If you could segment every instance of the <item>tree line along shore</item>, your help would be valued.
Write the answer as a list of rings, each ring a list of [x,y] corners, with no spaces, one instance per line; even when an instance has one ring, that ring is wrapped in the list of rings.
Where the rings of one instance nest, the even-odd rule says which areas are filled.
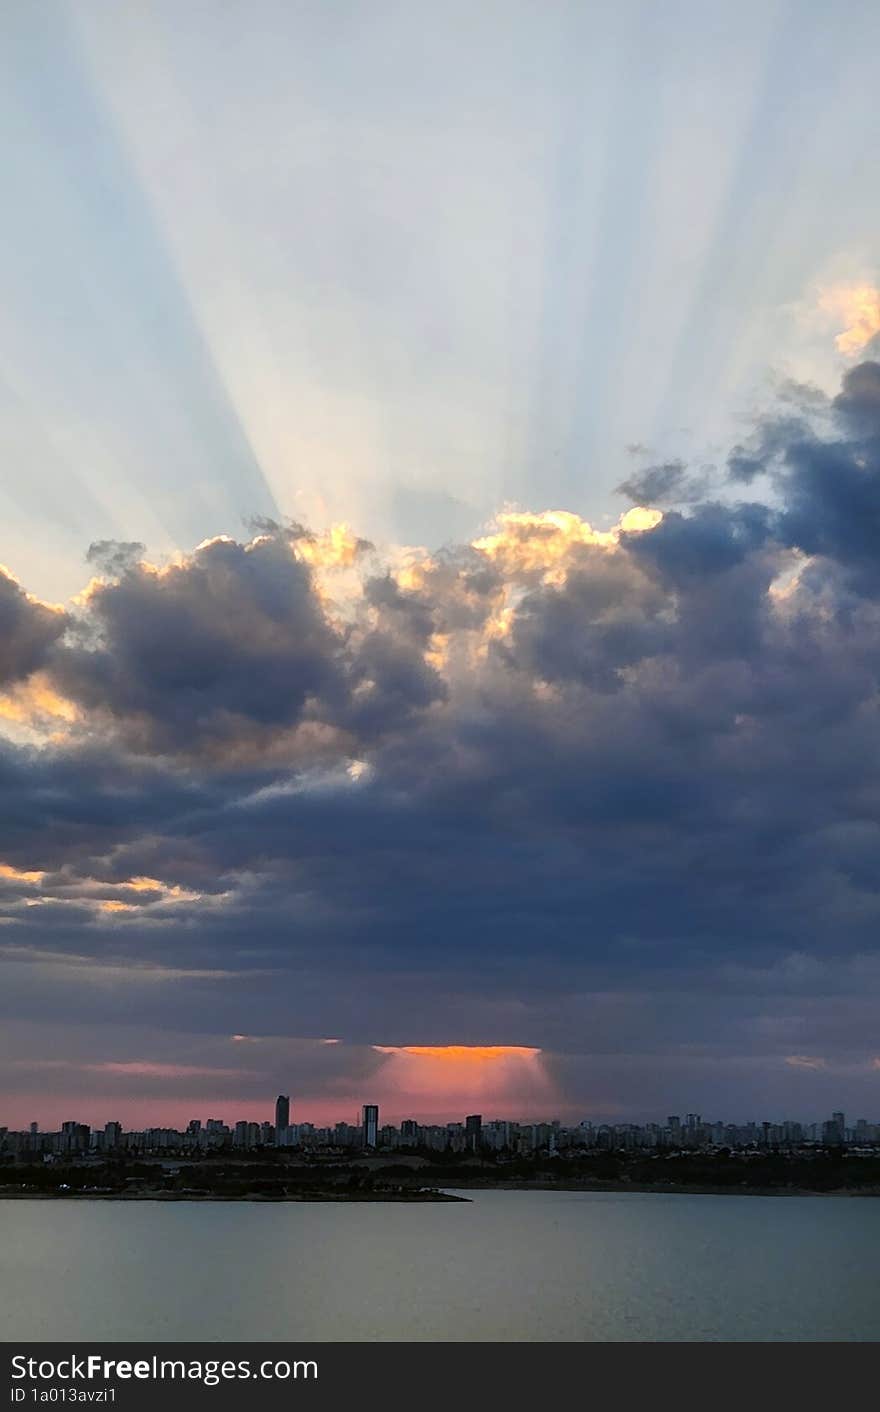
[[[416,1155],[390,1160],[381,1154],[343,1160],[260,1154],[187,1160],[117,1158],[87,1162],[7,1163],[0,1166],[0,1198],[113,1199],[117,1200],[434,1201],[464,1199],[462,1192],[484,1189],[653,1192],[705,1194],[820,1195],[880,1195],[880,1154],[818,1148],[810,1153],[766,1152],[734,1152],[655,1154],[606,1153],[586,1155],[577,1159],[541,1158],[504,1160]]]

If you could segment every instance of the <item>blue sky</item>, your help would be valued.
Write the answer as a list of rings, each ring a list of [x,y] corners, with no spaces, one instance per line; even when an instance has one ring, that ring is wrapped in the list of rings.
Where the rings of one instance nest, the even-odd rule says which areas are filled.
[[[346,1115],[371,1095],[399,1116],[453,1116],[461,1103],[565,1114],[815,1114],[842,1104],[878,1114],[878,723],[880,408],[876,61],[880,14],[873,4],[571,4],[89,3],[10,6],[0,60],[0,300],[0,781],[7,817],[0,833],[0,1095],[14,1120],[191,1114],[208,1105],[257,1117],[279,1088],[317,1117]]]
[[[37,592],[63,599],[82,586],[84,549],[92,538],[142,539],[157,556],[219,532],[238,534],[247,515],[281,513],[320,527],[342,518],[379,542],[435,544],[469,537],[504,503],[572,509],[599,524],[616,518],[634,444],[654,458],[715,459],[778,374],[835,381],[832,340],[803,322],[819,285],[872,277],[880,202],[872,170],[877,134],[872,65],[880,24],[872,4],[817,5],[723,4],[324,4],[90,3],[14,6],[5,19],[0,150],[6,188],[0,264],[5,331],[0,346],[0,426],[5,460],[3,555]]]

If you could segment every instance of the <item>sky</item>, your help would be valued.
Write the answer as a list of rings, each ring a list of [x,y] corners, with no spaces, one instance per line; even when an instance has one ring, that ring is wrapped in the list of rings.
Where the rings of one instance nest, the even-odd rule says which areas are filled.
[[[4,9],[0,85],[0,799],[0,1124],[270,1118],[276,1092],[291,1092],[295,1118],[351,1121],[362,1102],[379,1101],[383,1117],[548,1116],[624,1121],[690,1110],[727,1117],[880,1115],[879,959],[880,295],[876,6],[754,3],[366,3],[41,0]]]

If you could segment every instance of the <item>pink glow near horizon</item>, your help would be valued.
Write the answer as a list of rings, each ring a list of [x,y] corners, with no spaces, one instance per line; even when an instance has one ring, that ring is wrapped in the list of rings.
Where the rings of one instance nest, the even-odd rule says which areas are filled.
[[[381,1124],[411,1118],[427,1124],[460,1121],[470,1111],[498,1117],[545,1118],[559,1109],[559,1097],[539,1049],[516,1046],[371,1046],[385,1060],[372,1076],[340,1095],[338,1080],[330,1093],[296,1092],[295,1065],[284,1091],[291,1093],[292,1121],[324,1126],[357,1121],[364,1102],[378,1102]],[[218,1117],[231,1125],[240,1120],[256,1122],[274,1121],[275,1088],[267,1081],[265,1096],[231,1096],[223,1080],[260,1077],[255,1071],[136,1060],[73,1065],[55,1059],[33,1065],[46,1074],[46,1084],[3,1099],[0,1121],[10,1128],[25,1128],[34,1120],[46,1131],[72,1119],[100,1128],[108,1121],[120,1121],[124,1128],[165,1127],[184,1128],[192,1118]],[[83,1095],[52,1093],[52,1070],[83,1074]],[[206,1080],[217,1080],[212,1096],[205,1096]],[[142,1082],[150,1084],[150,1094],[136,1092]],[[155,1092],[157,1084],[168,1088],[165,1095]]]

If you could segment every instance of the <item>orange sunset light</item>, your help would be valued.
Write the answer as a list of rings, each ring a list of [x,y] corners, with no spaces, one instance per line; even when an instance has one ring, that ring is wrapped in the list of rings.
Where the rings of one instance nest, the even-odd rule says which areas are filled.
[[[393,1110],[402,1112],[408,1107],[421,1113],[458,1115],[467,1110],[515,1111],[522,1115],[542,1111],[555,1102],[557,1093],[539,1048],[507,1045],[479,1046],[458,1045],[426,1046],[419,1045],[397,1046],[374,1045],[372,1049],[388,1058],[381,1074],[381,1088]]]
[[[389,1046],[373,1045],[374,1050],[385,1054],[398,1055],[403,1054],[423,1056],[458,1063],[470,1063],[503,1059],[512,1057],[530,1059],[540,1055],[542,1051],[538,1048],[515,1046],[472,1046],[458,1045],[436,1046]]]

